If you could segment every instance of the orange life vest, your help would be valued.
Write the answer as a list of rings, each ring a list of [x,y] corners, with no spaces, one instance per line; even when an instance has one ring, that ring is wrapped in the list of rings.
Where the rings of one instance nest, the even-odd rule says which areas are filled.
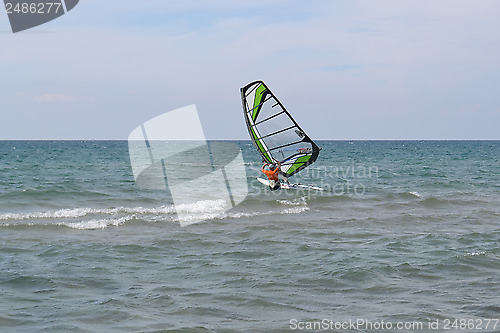
[[[267,176],[269,180],[272,180],[279,181],[278,174],[279,176],[279,168],[276,168],[274,171],[266,170],[263,168],[260,170]]]

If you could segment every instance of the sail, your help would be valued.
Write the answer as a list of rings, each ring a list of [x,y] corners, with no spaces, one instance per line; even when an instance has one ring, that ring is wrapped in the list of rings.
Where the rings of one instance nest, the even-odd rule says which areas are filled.
[[[281,162],[281,171],[284,176],[288,177],[293,175],[314,162],[319,154],[320,149],[299,126],[282,104],[270,90],[262,81],[255,81],[241,88],[241,93],[244,115],[250,136],[256,147],[265,161],[269,163],[274,163]]]

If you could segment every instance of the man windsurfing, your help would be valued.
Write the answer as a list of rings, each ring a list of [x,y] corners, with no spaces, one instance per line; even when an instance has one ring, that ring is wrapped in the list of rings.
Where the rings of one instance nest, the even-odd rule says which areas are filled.
[[[281,186],[278,176],[280,171],[281,165],[279,161],[277,168],[274,164],[270,164],[266,163],[262,166],[261,171],[268,177],[269,181],[269,186],[272,191],[279,189]],[[264,169],[267,166],[269,166],[269,170]]]

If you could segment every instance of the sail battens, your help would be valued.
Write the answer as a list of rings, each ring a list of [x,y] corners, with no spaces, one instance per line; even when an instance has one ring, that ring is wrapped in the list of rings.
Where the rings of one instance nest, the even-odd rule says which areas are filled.
[[[291,126],[287,128],[285,128],[283,129],[264,136],[259,138],[259,139],[263,139],[280,133],[291,129],[295,127],[296,126]]]
[[[280,111],[282,112],[279,112],[269,117],[258,122],[257,122],[253,125],[251,126],[256,126],[271,119],[276,117],[280,115],[285,113],[285,111]]]
[[[249,111],[249,112],[253,112],[256,109],[260,107],[270,99],[273,97],[271,96],[268,97],[262,102],[256,105],[250,110]],[[277,104],[279,104],[278,102]]]
[[[286,144],[269,149],[270,151],[277,150],[281,148],[288,147],[286,146],[291,146],[297,144],[299,144],[303,141],[297,141],[295,142],[294,142]]]

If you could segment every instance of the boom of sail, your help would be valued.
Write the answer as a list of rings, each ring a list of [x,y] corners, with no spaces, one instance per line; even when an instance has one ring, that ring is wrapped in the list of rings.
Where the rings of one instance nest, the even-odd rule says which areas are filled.
[[[241,88],[241,93],[244,115],[249,133],[252,140],[264,160],[268,163],[281,163],[281,173],[286,177],[290,177],[314,162],[317,159],[320,149],[300,127],[278,99],[262,81],[255,81]]]

